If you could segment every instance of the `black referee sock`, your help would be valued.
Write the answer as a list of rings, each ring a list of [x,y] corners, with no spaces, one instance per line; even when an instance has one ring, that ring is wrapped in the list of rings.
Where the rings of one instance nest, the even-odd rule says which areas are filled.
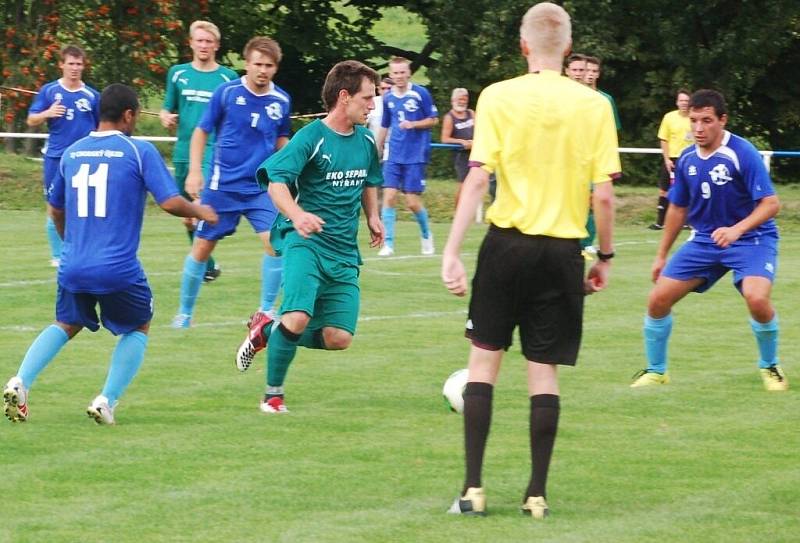
[[[530,441],[532,474],[524,500],[531,496],[546,496],[546,482],[557,430],[560,407],[559,395],[539,394],[530,397]]]
[[[660,226],[664,226],[665,216],[666,212],[669,205],[669,201],[667,197],[661,195],[658,200],[657,215],[657,219],[656,223]]]
[[[481,472],[485,448],[491,423],[492,407],[493,384],[478,382],[468,382],[463,393],[464,403],[465,454],[466,458],[466,473],[465,484],[462,495],[471,487],[481,487]]]

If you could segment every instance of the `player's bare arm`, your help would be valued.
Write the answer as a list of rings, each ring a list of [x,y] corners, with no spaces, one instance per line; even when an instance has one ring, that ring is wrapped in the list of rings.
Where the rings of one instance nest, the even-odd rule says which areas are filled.
[[[424,130],[429,129],[437,125],[439,121],[437,117],[429,117],[429,118],[413,121],[408,120],[401,122],[398,126],[403,129],[409,129]]]
[[[663,233],[651,270],[651,277],[653,282],[656,282],[666,264],[668,254],[678,235],[685,223],[688,213],[688,208],[677,206],[671,202],[666,214]]]
[[[270,183],[268,191],[271,199],[280,212],[290,220],[291,220],[295,229],[302,237],[307,238],[314,233],[322,231],[325,221],[317,215],[306,212],[297,204],[290,191],[287,185],[280,183]]]
[[[383,156],[383,151],[388,130],[387,128],[381,127],[378,132],[376,140],[376,144],[378,151],[379,157]]]
[[[39,126],[49,119],[61,117],[66,113],[66,107],[62,105],[60,99],[57,99],[47,110],[37,113],[33,113],[29,114],[26,120],[26,124],[31,127]]]
[[[64,209],[57,208],[48,203],[47,206],[47,210],[48,214],[52,219],[56,227],[56,231],[63,241],[64,237],[65,215]]]
[[[443,253],[441,276],[446,288],[453,294],[457,296],[464,296],[467,292],[467,276],[462,262],[460,258],[460,249],[467,230],[472,222],[475,210],[488,190],[489,182],[489,173],[479,167],[472,167],[465,179],[451,229]]]
[[[205,221],[213,225],[218,222],[218,218],[217,214],[213,208],[207,205],[203,205],[191,202],[180,196],[174,196],[161,203],[160,206],[163,210],[173,215],[181,217],[194,218]]]
[[[194,130],[190,144],[190,165],[185,184],[185,191],[194,199],[199,198],[203,185],[202,165],[204,152],[208,138],[208,134],[199,127]]]
[[[614,195],[613,184],[610,180],[603,183],[595,184],[592,196],[592,206],[594,213],[599,243],[599,253],[608,255],[613,253]],[[610,259],[603,260],[599,258],[590,269],[584,284],[586,294],[590,294],[601,290],[607,287],[611,263]]]
[[[177,126],[178,118],[178,114],[168,111],[162,108],[159,112],[159,118],[161,123],[164,128],[169,129],[173,129]]]
[[[662,152],[664,164],[667,170],[670,172],[674,171],[674,164],[672,160],[669,155],[669,149],[668,142],[664,140],[660,140],[660,145]]]
[[[747,232],[759,226],[768,220],[775,217],[778,213],[780,209],[780,203],[777,195],[773,195],[761,199],[753,210],[751,214],[736,224],[729,227],[721,227],[716,229],[711,235],[712,240],[720,247],[726,248],[736,241]]]
[[[378,202],[377,187],[366,187],[362,194],[362,204],[371,238],[370,243],[370,247],[378,247],[383,245],[385,237],[385,230],[381,221],[378,206]]]

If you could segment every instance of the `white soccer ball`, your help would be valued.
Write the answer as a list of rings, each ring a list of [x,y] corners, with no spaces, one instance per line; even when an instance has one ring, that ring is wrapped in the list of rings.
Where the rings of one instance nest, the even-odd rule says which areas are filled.
[[[442,393],[445,400],[446,404],[451,411],[462,414],[464,406],[463,393],[468,380],[468,369],[464,368],[453,372],[446,380],[443,387]]]

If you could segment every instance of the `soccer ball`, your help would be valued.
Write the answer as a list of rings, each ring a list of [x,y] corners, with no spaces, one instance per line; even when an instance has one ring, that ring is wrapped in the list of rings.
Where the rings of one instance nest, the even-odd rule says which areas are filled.
[[[458,413],[462,413],[464,405],[463,394],[465,388],[468,380],[468,369],[464,368],[453,372],[445,381],[442,392],[447,407],[452,411]]]

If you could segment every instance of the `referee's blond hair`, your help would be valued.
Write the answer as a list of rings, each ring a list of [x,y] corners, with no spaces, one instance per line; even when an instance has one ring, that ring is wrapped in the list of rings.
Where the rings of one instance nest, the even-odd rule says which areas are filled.
[[[520,36],[526,43],[531,52],[537,55],[547,57],[563,57],[567,49],[571,44],[571,21],[569,15],[561,6],[548,2],[542,2],[531,7],[523,17],[520,29]]]

